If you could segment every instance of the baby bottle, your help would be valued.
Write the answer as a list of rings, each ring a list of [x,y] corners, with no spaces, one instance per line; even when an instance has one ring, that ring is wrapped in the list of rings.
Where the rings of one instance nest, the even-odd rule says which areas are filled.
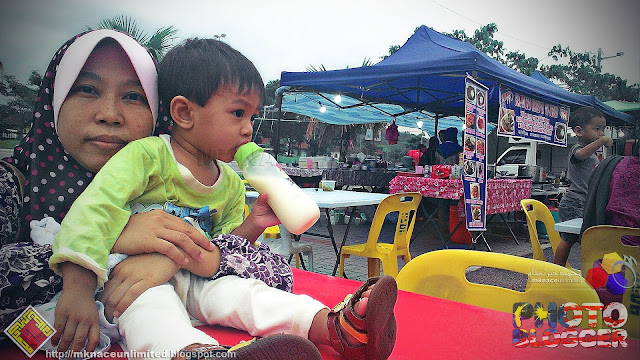
[[[265,152],[257,144],[250,142],[240,147],[235,155],[235,159],[243,173],[244,178],[260,193],[268,193],[268,203],[284,227],[292,234],[299,235],[310,228],[318,219],[320,215],[319,209],[316,203],[296,185],[282,169],[273,156]]]

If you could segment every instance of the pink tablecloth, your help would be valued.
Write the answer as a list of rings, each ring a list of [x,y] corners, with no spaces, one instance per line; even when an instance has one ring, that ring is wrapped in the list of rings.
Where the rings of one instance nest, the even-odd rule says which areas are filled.
[[[487,185],[487,214],[507,213],[508,212],[521,210],[520,201],[531,197],[532,179],[489,179]],[[454,200],[463,198],[463,192],[462,181],[459,179],[435,179],[423,177],[417,177],[397,176],[389,182],[390,194],[401,192],[419,192],[426,197],[448,199]]]

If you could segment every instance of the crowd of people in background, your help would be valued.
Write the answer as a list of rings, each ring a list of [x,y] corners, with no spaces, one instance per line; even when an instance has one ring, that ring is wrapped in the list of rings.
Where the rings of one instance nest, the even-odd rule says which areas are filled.
[[[412,149],[407,152],[407,156],[413,157],[414,162],[414,166],[437,165],[450,165],[457,164],[459,160],[459,156],[463,149],[458,142],[458,129],[453,126],[438,132],[438,137],[433,136],[429,138],[428,146],[420,143],[417,149]]]

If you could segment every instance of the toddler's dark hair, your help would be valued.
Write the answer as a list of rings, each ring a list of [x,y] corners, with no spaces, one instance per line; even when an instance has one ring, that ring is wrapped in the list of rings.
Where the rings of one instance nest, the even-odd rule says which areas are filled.
[[[166,53],[159,65],[159,78],[158,85],[160,98],[165,107],[168,107],[172,99],[176,96],[183,96],[203,107],[213,94],[223,85],[238,86],[238,93],[257,92],[261,99],[261,105],[265,100],[265,90],[263,80],[252,62],[239,52],[224,42],[212,39],[190,38],[179,44]]]
[[[582,127],[586,125],[594,118],[600,117],[604,118],[604,114],[599,110],[591,106],[587,106],[579,109],[570,113],[569,126],[573,128],[580,126]]]

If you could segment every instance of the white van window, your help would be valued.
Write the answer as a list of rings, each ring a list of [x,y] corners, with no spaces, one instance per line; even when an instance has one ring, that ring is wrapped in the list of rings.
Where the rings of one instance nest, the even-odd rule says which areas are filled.
[[[526,160],[526,156],[527,150],[525,149],[515,149],[517,150],[512,150],[505,154],[502,159],[503,160],[505,164],[525,164]]]

